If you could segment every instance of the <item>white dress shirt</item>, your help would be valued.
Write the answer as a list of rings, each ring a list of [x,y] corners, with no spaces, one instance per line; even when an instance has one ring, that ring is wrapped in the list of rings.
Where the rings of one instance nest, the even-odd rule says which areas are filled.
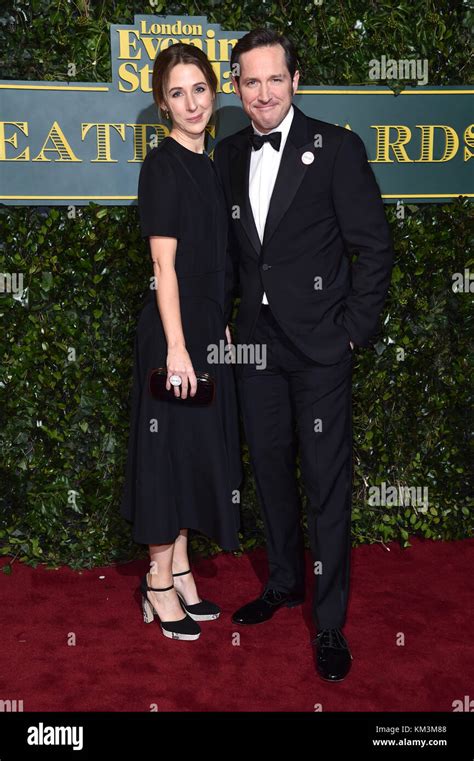
[[[288,112],[279,125],[274,128],[269,132],[280,131],[282,134],[280,148],[277,152],[269,142],[264,143],[258,151],[252,147],[251,152],[249,180],[249,197],[254,219],[261,243],[263,242],[264,230],[270,202],[279,168],[283,151],[293,118],[294,110],[292,104]],[[262,299],[262,304],[269,304],[265,292]],[[251,121],[255,133],[261,135],[270,133],[260,133]]]

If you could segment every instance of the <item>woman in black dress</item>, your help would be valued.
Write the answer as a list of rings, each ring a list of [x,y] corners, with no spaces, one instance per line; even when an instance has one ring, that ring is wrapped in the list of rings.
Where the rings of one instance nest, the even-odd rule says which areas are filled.
[[[149,292],[139,318],[135,341],[131,420],[125,483],[120,510],[122,516],[133,524],[133,540],[150,545],[150,572],[143,577],[141,587],[144,621],[150,623],[158,615],[164,635],[174,639],[196,639],[200,633],[199,621],[215,619],[221,614],[218,605],[199,598],[187,555],[188,528],[199,530],[227,550],[239,549],[239,488],[242,477],[236,395],[232,365],[212,363],[214,347],[223,347],[230,338],[224,322],[224,281],[227,244],[227,217],[225,204],[213,163],[204,149],[205,128],[213,112],[217,88],[217,78],[205,54],[195,46],[178,43],[162,51],[155,60],[152,81],[154,101],[172,122],[171,134],[147,154],[140,171],[138,199],[142,237],[149,240],[155,287]],[[196,372],[207,372],[215,379],[216,395],[210,407],[190,406],[174,401],[159,401],[151,396],[148,386],[150,369],[167,367],[167,388],[183,399],[196,392]]]

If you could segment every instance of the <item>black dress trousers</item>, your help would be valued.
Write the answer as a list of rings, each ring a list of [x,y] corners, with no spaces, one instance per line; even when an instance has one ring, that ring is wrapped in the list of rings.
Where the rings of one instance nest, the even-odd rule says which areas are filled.
[[[352,439],[352,379],[353,353],[349,345],[341,360],[334,365],[322,365],[310,359],[292,344],[276,321],[269,306],[262,304],[251,344],[261,344],[261,353],[255,353],[256,363],[237,365],[238,392],[250,457],[265,526],[269,567],[269,576],[266,587],[282,591],[303,592],[305,584],[303,539],[300,520],[300,505],[296,468],[296,449],[299,442],[302,481],[307,495],[307,515],[309,536],[314,563],[314,580],[313,615],[318,629],[342,627],[346,616],[349,586],[351,535]],[[266,346],[266,368],[262,360],[264,356]]]

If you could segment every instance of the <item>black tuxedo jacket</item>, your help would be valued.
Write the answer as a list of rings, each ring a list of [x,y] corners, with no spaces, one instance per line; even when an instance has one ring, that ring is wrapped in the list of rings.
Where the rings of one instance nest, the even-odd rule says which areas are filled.
[[[224,191],[229,214],[229,232],[226,279],[225,318],[229,322],[234,297],[239,295],[241,299],[236,321],[238,343],[250,343],[264,291],[276,320],[293,343],[310,358],[322,364],[335,364],[349,348],[349,340],[361,347],[369,346],[374,336],[388,290],[393,260],[392,241],[379,190],[360,137],[349,130],[307,116],[293,104],[294,113],[270,203],[262,245],[259,239],[251,208],[248,190],[252,125],[220,141],[214,149],[214,161]]]

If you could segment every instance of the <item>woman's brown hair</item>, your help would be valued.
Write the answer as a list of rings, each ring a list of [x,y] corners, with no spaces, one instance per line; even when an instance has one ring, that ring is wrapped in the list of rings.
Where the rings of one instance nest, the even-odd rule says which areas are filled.
[[[178,64],[195,64],[202,72],[208,85],[215,96],[217,92],[218,82],[217,77],[211,64],[204,52],[194,45],[179,42],[174,44],[163,50],[158,54],[154,62],[152,77],[152,86],[153,98],[161,113],[164,115],[160,107],[160,103],[167,103],[165,95],[171,69]]]

